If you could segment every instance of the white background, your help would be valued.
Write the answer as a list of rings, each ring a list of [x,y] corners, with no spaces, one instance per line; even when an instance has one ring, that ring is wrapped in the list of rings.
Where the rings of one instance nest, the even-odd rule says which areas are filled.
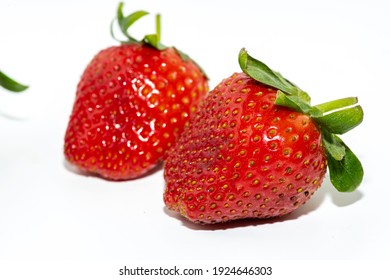
[[[209,227],[191,224],[165,208],[162,199],[164,184],[162,169],[147,177],[133,181],[113,182],[77,174],[65,163],[62,150],[64,133],[72,106],[78,81],[87,64],[98,51],[117,43],[110,37],[109,26],[118,6],[116,1],[89,1],[2,0],[0,4],[0,68],[18,81],[31,85],[27,92],[13,95],[0,88],[0,261],[45,260],[107,261],[124,260],[150,261],[191,260],[382,260],[390,258],[389,182],[388,105],[390,70],[390,2],[385,0],[355,1],[273,1],[227,0],[221,1],[125,0],[125,13],[141,9],[162,14],[162,41],[167,45],[174,45],[192,56],[208,72],[211,88],[238,69],[237,56],[240,48],[246,47],[251,55],[258,58],[309,92],[314,104],[349,96],[358,96],[365,113],[365,121],[342,138],[360,158],[365,168],[365,178],[357,192],[344,194],[335,192],[327,177],[322,187],[308,203],[294,213],[284,218],[260,221],[243,221]],[[133,26],[134,35],[139,38],[153,32],[154,18],[150,16]]]

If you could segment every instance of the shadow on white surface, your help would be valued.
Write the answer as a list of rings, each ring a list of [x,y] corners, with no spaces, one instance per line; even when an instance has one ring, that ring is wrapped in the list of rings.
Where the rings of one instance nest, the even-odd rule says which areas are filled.
[[[345,207],[351,205],[355,203],[363,198],[363,194],[360,190],[356,190],[353,192],[348,193],[344,193],[338,192],[335,188],[331,187],[330,188],[326,188],[328,189],[328,193],[331,197],[334,204],[339,207]]]
[[[189,229],[194,230],[199,230],[199,231],[203,230],[208,231],[224,230],[236,228],[240,228],[252,226],[259,226],[267,224],[271,224],[281,222],[287,218],[280,218],[258,219],[246,219],[236,220],[224,223],[215,224],[207,225],[203,225],[191,222],[182,216],[178,213],[170,210],[165,207],[163,209],[166,215],[170,217],[170,218],[174,218],[182,222],[182,225]]]

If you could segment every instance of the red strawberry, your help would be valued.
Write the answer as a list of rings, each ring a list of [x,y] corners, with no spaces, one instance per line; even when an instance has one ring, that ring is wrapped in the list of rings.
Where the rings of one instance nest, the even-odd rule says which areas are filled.
[[[164,201],[168,208],[178,212],[193,222],[208,224],[246,218],[265,218],[286,215],[306,202],[321,185],[329,163],[331,182],[341,191],[353,191],[360,183],[364,172],[359,161],[343,142],[334,134],[341,134],[361,123],[363,115],[361,107],[343,108],[356,104],[357,98],[346,98],[315,106],[309,104],[309,96],[304,92],[262,63],[254,59],[243,50],[240,53],[240,64],[244,73],[235,74],[220,83],[201,103],[185,130],[166,158],[164,174],[166,182]]]
[[[141,42],[137,41],[127,33],[128,27],[136,20],[147,14],[146,12],[136,12],[126,17],[122,16],[122,2],[118,9],[118,22],[128,41],[116,46],[110,47],[98,53],[86,68],[77,87],[76,99],[65,136],[64,152],[67,160],[82,170],[110,179],[117,180],[136,178],[146,173],[158,164],[168,147],[172,145],[188,121],[190,113],[194,111],[199,100],[208,90],[207,78],[194,61],[173,47],[165,47],[159,42],[160,24],[157,16],[157,34],[149,35]]]

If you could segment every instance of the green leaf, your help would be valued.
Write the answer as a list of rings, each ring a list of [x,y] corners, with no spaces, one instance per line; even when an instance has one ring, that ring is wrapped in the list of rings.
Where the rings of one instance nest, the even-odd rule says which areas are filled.
[[[137,11],[125,17],[123,17],[120,21],[118,17],[118,19],[120,26],[121,29],[124,34],[127,34],[127,31],[130,26],[132,26],[132,24],[142,17],[149,14],[148,12],[144,11]]]
[[[165,45],[161,44],[157,35],[158,34],[148,34],[150,35],[146,35],[143,40],[146,44],[153,46],[155,49],[159,50],[163,50],[167,48]]]
[[[346,153],[345,148],[345,146],[338,141],[337,140],[334,136],[334,135],[330,133],[327,130],[323,129],[321,130],[322,136],[322,140],[325,148],[328,154],[329,155],[333,158],[338,161],[342,160]]]
[[[279,73],[274,71],[262,62],[250,56],[245,49],[241,49],[239,56],[239,63],[241,68],[243,72],[247,74],[254,79],[264,84],[271,86],[284,92],[288,94],[297,96],[301,98],[305,102],[309,104],[310,102],[310,96],[305,92],[300,89],[295,85],[286,79]]]
[[[5,74],[1,71],[0,72],[0,86],[10,91],[15,92],[21,92],[27,89],[28,87],[28,86],[21,84],[17,82]]]
[[[350,108],[343,109],[323,116],[318,117],[314,117],[314,121],[322,127],[326,127],[329,132],[337,134],[343,134],[349,131],[359,125],[363,120],[363,111],[361,106],[357,104],[357,106]]]
[[[168,48],[168,47],[161,43],[161,15],[159,14],[156,15],[156,26],[155,24],[156,32],[153,34],[149,34],[144,36],[144,38],[140,41],[136,39],[129,34],[128,29],[137,21],[141,18],[149,14],[148,12],[144,11],[137,11],[127,16],[124,16],[123,11],[124,2],[120,2],[117,9],[117,14],[116,18],[111,23],[110,31],[113,38],[119,42],[123,44],[139,43],[146,44],[158,50],[162,51]],[[184,61],[192,61],[201,71],[205,76],[208,79],[207,75],[206,75],[204,70],[193,60],[187,55],[176,48],[171,47],[176,50],[180,56]],[[117,21],[119,25],[120,29],[123,34],[127,39],[125,41],[117,39],[114,33],[114,22]]]
[[[143,40],[146,44],[153,46],[155,49],[162,50],[166,49],[167,47],[160,42],[161,38],[161,17],[158,13],[156,16],[156,33],[154,34],[150,34],[145,36]]]
[[[296,92],[294,95],[298,96],[301,99],[308,104],[310,104],[311,100],[311,98],[309,95],[309,94],[302,90],[300,88],[290,81],[286,79],[278,72],[272,71],[282,80],[284,80],[293,87]]]
[[[358,103],[358,98],[356,97],[346,97],[348,98],[344,98],[316,105],[315,107],[316,107],[325,113],[330,111],[335,110],[349,106],[350,106],[354,105]]]
[[[338,191],[343,192],[351,192],[355,190],[361,183],[364,175],[364,171],[361,163],[356,156],[340,138],[334,135],[335,140],[341,145],[345,147],[345,155],[341,160],[337,160],[331,156],[329,153],[327,157],[328,162],[328,166],[330,175],[330,179],[333,185]]]
[[[276,105],[287,107],[292,109],[295,111],[303,113],[308,115],[312,117],[317,115],[317,117],[322,116],[322,112],[318,109],[315,107],[310,106],[310,105],[302,100],[303,99],[298,96],[292,95],[287,95],[283,92],[279,90],[277,92],[277,96],[275,102]]]
[[[118,5],[117,12],[117,18],[118,22],[121,22],[122,21],[124,17],[123,12],[123,7],[124,3],[122,2],[121,1]]]
[[[111,22],[110,31],[112,37],[116,40],[122,43],[135,43],[140,42],[134,38],[130,35],[129,36],[128,30],[134,23],[144,16],[149,14],[148,12],[144,11],[137,11],[127,16],[124,16],[123,11],[124,2],[120,2],[117,9],[117,14],[116,19],[118,23],[120,29],[123,34],[128,40],[129,41],[124,41],[117,39],[115,35],[114,34],[114,25],[115,19]]]
[[[321,131],[322,138],[322,142],[326,152],[331,181],[335,188],[342,192],[349,192],[355,190],[361,183],[364,175],[363,168],[359,160],[356,156],[336,134],[342,134],[347,132],[361,123],[363,119],[363,111],[360,105],[356,105],[359,100],[355,97],[351,97],[339,99],[314,106],[310,106],[310,96],[294,84],[285,78],[279,73],[272,70],[266,65],[250,56],[245,49],[241,49],[239,56],[239,63],[242,70],[252,78],[264,84],[278,89],[275,105],[287,107],[293,110],[310,116],[316,123]]]

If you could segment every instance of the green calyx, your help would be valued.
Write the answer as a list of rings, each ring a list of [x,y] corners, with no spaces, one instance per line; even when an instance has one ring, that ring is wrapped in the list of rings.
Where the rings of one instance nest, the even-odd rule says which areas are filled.
[[[116,19],[113,20],[110,28],[111,36],[122,44],[127,44],[140,43],[148,45],[158,50],[162,51],[168,48],[168,47],[161,43],[161,18],[160,14],[156,14],[156,32],[152,34],[145,35],[142,40],[138,40],[133,37],[129,34],[128,29],[137,21],[141,18],[150,14],[145,11],[138,11],[134,12],[129,15],[125,16],[123,13],[123,2],[120,2],[117,9],[117,14]],[[192,59],[188,55],[176,48],[172,47],[179,55],[183,61],[192,61],[200,70],[206,78],[208,78],[204,70]],[[121,40],[116,37],[114,33],[114,22],[117,21],[120,29],[126,40]]]
[[[310,96],[305,92],[286,79],[279,73],[272,70],[263,63],[250,56],[244,48],[239,52],[239,63],[242,71],[254,79],[262,83],[277,89],[276,105],[283,106],[305,114],[311,117],[319,127],[321,131],[323,144],[326,152],[331,182],[338,191],[343,192],[349,192],[353,191],[361,184],[364,173],[362,165],[357,157],[337,135],[344,134],[360,124],[363,120],[363,111],[361,106],[357,104],[359,100],[355,97],[349,97],[328,102],[314,106],[310,105]]]
[[[128,40],[118,40],[114,34],[114,26],[115,18],[111,24],[111,34],[114,39],[124,44],[139,43],[143,42],[159,50],[163,50],[167,48],[167,47],[160,43],[161,37],[161,17],[158,13],[156,16],[156,33],[147,35],[140,41],[136,39],[129,34],[128,29],[136,22],[141,18],[150,14],[145,11],[138,11],[134,12],[129,15],[125,16],[123,13],[123,2],[120,2],[117,9],[117,15],[116,20],[122,33],[126,38]]]
[[[1,71],[0,72],[0,86],[10,91],[15,92],[21,92],[27,89],[28,87],[28,86],[21,84],[11,78],[5,74]]]

